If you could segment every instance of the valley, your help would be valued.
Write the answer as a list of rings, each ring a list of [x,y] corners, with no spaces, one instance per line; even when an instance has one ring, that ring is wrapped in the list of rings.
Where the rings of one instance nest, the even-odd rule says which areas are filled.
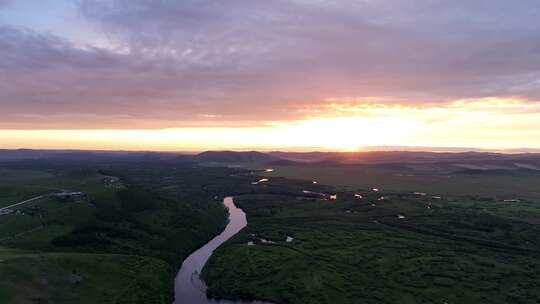
[[[226,225],[227,211],[221,202],[225,196],[232,196],[236,205],[246,213],[248,225],[216,249],[200,273],[210,298],[244,301],[260,300],[275,303],[476,303],[534,303],[540,300],[537,290],[540,248],[540,209],[536,186],[540,177],[533,172],[513,172],[465,173],[448,164],[441,165],[437,154],[429,155],[437,162],[412,168],[411,163],[341,164],[323,162],[299,163],[262,153],[213,152],[200,155],[87,153],[8,160],[0,162],[2,207],[11,211],[0,216],[0,276],[6,279],[0,283],[0,301],[8,303],[95,303],[96,299],[103,303],[172,303],[174,299],[174,278],[184,259],[223,231]]]

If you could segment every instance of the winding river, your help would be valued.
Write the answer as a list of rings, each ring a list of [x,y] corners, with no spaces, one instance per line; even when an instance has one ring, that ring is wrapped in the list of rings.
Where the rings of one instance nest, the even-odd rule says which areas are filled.
[[[232,197],[225,197],[223,203],[228,209],[229,217],[229,221],[224,231],[202,247],[200,248],[185,259],[175,279],[175,300],[174,304],[263,304],[271,304],[267,302],[255,301],[250,302],[242,301],[216,300],[206,298],[206,292],[207,286],[200,278],[199,276],[204,266],[214,251],[223,243],[236,234],[247,225],[246,215],[242,209],[236,207],[233,201]]]

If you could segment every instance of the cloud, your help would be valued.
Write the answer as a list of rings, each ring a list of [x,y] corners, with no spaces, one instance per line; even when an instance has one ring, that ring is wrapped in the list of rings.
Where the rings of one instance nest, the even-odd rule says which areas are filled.
[[[518,100],[483,99],[474,101],[457,101],[447,105],[418,106],[399,106],[395,105],[329,106],[323,113],[333,112],[333,115],[314,117],[301,121],[275,122],[264,127],[242,128],[224,128],[220,127],[147,130],[6,130],[0,132],[0,147],[11,148],[21,147],[52,148],[60,149],[71,148],[122,150],[174,150],[241,149],[247,150],[260,149],[269,150],[273,149],[328,150],[354,150],[364,146],[391,147],[416,145],[422,147],[477,147],[491,150],[508,149],[518,149],[523,147],[540,148],[540,121],[538,117],[540,103],[528,103]]]
[[[448,103],[455,100],[491,97],[515,97],[534,101],[540,98],[540,41],[539,12],[531,9],[535,1],[400,1],[395,2],[299,0],[254,1],[242,0],[219,1],[201,0],[172,1],[164,0],[79,0],[78,13],[92,28],[101,33],[108,43],[99,45],[75,43],[62,38],[62,33],[45,33],[3,25],[0,29],[0,101],[2,108],[0,127],[59,128],[141,127],[146,128],[222,125],[239,126],[263,124],[267,121],[302,119],[313,108],[331,98],[338,100],[354,99],[359,104],[377,99],[381,102],[403,104]]]

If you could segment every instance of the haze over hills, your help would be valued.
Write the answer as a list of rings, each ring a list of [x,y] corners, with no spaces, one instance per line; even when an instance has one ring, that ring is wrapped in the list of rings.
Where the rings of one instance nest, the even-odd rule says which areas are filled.
[[[415,304],[438,303],[540,304],[540,12],[538,0],[504,1],[426,0],[371,1],[303,0],[254,1],[178,0],[0,0],[0,304]]]
[[[179,300],[175,303],[208,304],[206,296],[228,299],[262,299],[278,304],[333,303],[354,304],[360,296],[368,303],[380,303],[380,293],[391,298],[388,303],[399,303],[403,293],[410,294],[412,304],[419,298],[427,298],[429,303],[457,294],[465,300],[456,303],[477,303],[467,299],[504,299],[516,289],[538,293],[534,287],[538,277],[538,205],[538,154],[398,152],[328,153],[279,153],[212,151],[191,155],[185,154],[149,152],[58,151],[3,151],[0,164],[0,277],[8,279],[0,280],[0,303],[31,303],[38,298],[43,303],[73,304],[75,297],[80,304],[110,303],[110,296],[122,290],[119,303],[142,304],[172,304],[173,282],[180,288],[175,297],[190,295],[182,288],[192,286],[193,278],[202,278],[209,288],[198,302]],[[192,253],[201,258],[207,244],[237,217],[228,217],[221,200],[230,194],[245,213],[245,227],[211,254],[206,266],[182,272]],[[499,286],[499,278],[509,273],[508,259],[512,259],[514,285]],[[187,280],[173,280],[177,272],[187,274]],[[311,277],[319,277],[331,285],[321,285]],[[430,264],[423,268],[417,261]],[[455,271],[456,267],[473,271]],[[467,290],[462,295],[455,290]]]
[[[193,159],[199,162],[210,162],[233,163],[237,162],[240,163],[246,162],[249,163],[266,163],[278,160],[281,157],[276,157],[270,154],[254,151],[243,152],[225,151],[208,151],[198,154],[194,155]]]
[[[380,169],[398,169],[423,172],[433,171],[477,174],[482,173],[540,173],[540,153],[529,153],[509,154],[486,152],[426,152],[404,151],[337,152],[266,152],[248,151],[244,152],[230,151],[208,151],[196,154],[192,154],[165,152],[130,152],[108,151],[75,151],[53,150],[0,150],[0,160],[43,159],[62,159],[66,161],[87,161],[113,158],[124,159],[157,160],[175,160],[182,163],[190,163],[194,165],[225,165],[258,166],[297,166],[312,165],[335,166],[365,166]]]

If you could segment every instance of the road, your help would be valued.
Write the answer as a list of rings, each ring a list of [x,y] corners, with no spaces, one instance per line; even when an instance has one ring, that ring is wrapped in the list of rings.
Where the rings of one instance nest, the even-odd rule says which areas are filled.
[[[51,194],[46,194],[31,198],[27,200],[17,203],[4,207],[0,208],[0,212],[1,211],[8,209],[34,201],[48,196]]]

